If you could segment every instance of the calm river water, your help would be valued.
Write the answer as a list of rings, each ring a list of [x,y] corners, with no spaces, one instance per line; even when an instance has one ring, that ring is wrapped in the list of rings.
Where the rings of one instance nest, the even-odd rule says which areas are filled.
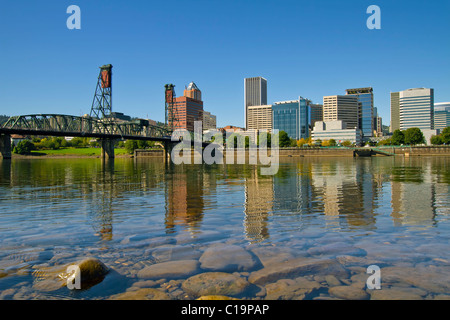
[[[396,158],[392,157],[365,158],[285,158],[276,176],[261,176],[256,165],[165,165],[161,159],[118,159],[103,164],[100,159],[19,159],[0,162],[0,299],[120,299],[124,298],[191,299],[213,294],[249,299],[450,299],[450,158],[439,157]],[[101,283],[84,290],[69,290],[58,278],[58,269],[87,257],[96,257],[111,270]],[[380,267],[381,290],[367,288],[367,269],[371,264]],[[203,291],[196,286],[195,280],[203,282]]]

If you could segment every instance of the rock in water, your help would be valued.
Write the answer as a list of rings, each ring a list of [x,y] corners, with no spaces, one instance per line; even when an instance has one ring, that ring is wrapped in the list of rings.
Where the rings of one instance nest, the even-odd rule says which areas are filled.
[[[88,288],[101,282],[109,271],[107,267],[98,259],[93,257],[89,257],[80,261],[74,264],[80,268],[81,280],[81,285],[82,289]]]
[[[200,258],[201,268],[207,270],[212,271],[235,272],[250,271],[262,265],[259,259],[243,248],[239,246],[235,245],[217,244],[219,245],[214,245],[205,250],[203,254]]]
[[[192,296],[198,297],[205,296],[238,296],[244,292],[250,285],[246,280],[238,276],[232,274],[221,272],[207,272],[193,276],[183,282],[182,286],[183,290]]]

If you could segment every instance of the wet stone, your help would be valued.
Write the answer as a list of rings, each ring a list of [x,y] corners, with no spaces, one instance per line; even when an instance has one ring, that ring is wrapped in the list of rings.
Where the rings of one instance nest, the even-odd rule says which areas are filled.
[[[335,259],[318,259],[303,257],[295,259],[274,264],[251,273],[249,277],[249,282],[259,285],[272,282],[275,282],[280,279],[293,278],[306,275],[323,275],[332,274],[338,277],[342,277],[346,278],[348,275],[348,271],[343,268]]]
[[[281,279],[274,283],[268,284],[266,288],[267,295],[266,295],[265,299],[270,300],[302,300],[304,299],[315,290],[316,290],[322,287],[322,285],[316,281],[308,280],[302,277],[294,279]]]
[[[201,268],[210,271],[222,271],[226,272],[243,271],[250,271],[261,266],[261,263],[257,257],[253,254],[241,247],[236,245],[217,244],[211,246],[206,249],[200,258]]]
[[[196,260],[177,260],[175,261],[171,261],[159,263],[148,266],[141,270],[137,274],[138,278],[145,279],[152,279],[154,280],[166,278],[169,279],[174,279],[185,278],[193,275],[200,272],[199,266],[199,262]]]
[[[236,275],[222,272],[207,272],[193,276],[183,282],[182,287],[185,292],[194,297],[214,295],[233,296],[239,296],[251,285],[244,279]]]
[[[366,291],[362,289],[357,286],[353,286],[351,285],[349,286],[335,286],[330,288],[328,292],[332,296],[334,296],[341,299],[350,300],[364,300],[368,299],[369,296]]]
[[[171,300],[172,298],[170,295],[160,290],[153,288],[142,288],[140,289],[126,292],[119,294],[114,295],[109,298],[111,300]]]

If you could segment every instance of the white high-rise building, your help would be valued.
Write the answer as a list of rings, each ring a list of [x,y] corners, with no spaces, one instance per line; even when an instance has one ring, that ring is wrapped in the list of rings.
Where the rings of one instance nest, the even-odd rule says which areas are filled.
[[[405,129],[416,127],[422,130],[427,130],[434,129],[434,89],[424,88],[415,88],[402,91],[399,92],[399,110],[400,130],[407,130]]]

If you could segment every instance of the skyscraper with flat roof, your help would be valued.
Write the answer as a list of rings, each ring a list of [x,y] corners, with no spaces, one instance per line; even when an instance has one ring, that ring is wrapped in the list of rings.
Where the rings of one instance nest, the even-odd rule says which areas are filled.
[[[361,88],[347,89],[345,94],[355,96],[358,98],[359,108],[359,120],[358,118],[359,127],[362,131],[364,137],[372,137],[373,135],[374,121],[373,123],[374,115],[374,102],[373,87],[367,87],[365,88]]]
[[[391,116],[390,132],[394,132],[396,130],[400,129],[400,96],[399,98],[400,93],[398,92],[391,92],[390,95]]]
[[[272,107],[273,115],[273,130],[277,129],[280,131],[285,131],[289,137],[298,140],[302,138],[307,139],[309,136],[309,108],[310,100],[301,97],[297,100],[275,102]]]
[[[450,126],[450,102],[444,102],[442,103],[435,103],[434,106],[434,128],[442,130]]]
[[[272,130],[272,105],[263,105],[261,106],[249,106],[248,109],[248,122],[247,120],[248,126],[248,130],[254,129],[259,130]]]
[[[400,130],[404,130],[415,127],[426,130],[434,129],[434,89],[424,88],[415,88],[402,91],[399,92],[399,106]]]
[[[267,105],[267,80],[262,77],[254,77],[250,78],[244,78],[244,106],[245,126],[247,130],[249,128],[248,123],[248,106],[256,106]]]
[[[341,120],[345,123],[345,127],[349,129],[359,128],[359,108],[358,97],[354,95],[335,95],[331,96],[323,96],[323,122]]]

